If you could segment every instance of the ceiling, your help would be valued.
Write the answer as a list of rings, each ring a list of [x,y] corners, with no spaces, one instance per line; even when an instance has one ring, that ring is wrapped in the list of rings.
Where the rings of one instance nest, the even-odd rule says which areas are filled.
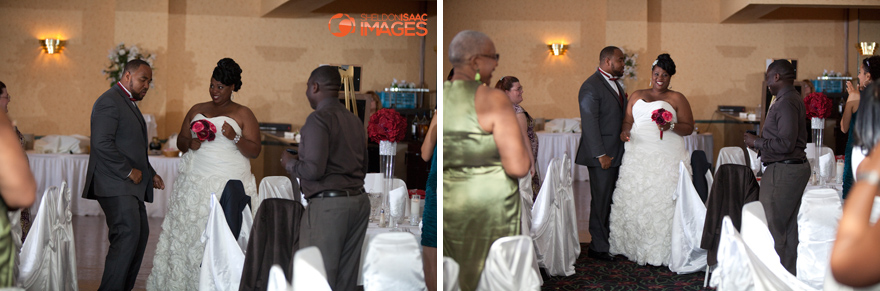
[[[261,14],[263,17],[284,18],[302,18],[331,15],[336,13],[359,14],[419,14],[426,13],[430,16],[436,16],[437,12],[437,4],[436,0],[395,0],[381,1],[343,0],[261,0]]]
[[[832,1],[824,0],[721,0],[720,5],[722,22],[753,22],[768,19],[806,19],[834,17],[842,16],[845,19],[849,9],[880,9],[880,1],[874,0],[836,0]]]

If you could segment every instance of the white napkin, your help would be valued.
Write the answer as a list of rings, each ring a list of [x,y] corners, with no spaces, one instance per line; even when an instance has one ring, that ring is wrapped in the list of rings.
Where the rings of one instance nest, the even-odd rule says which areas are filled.
[[[835,164],[836,160],[832,153],[828,153],[823,155],[819,158],[820,174],[824,177],[833,177]]]
[[[66,153],[79,154],[83,152],[80,146],[80,139],[74,136],[52,135],[48,135],[34,142],[34,149],[36,153]]]
[[[573,133],[581,132],[580,118],[569,119],[565,118],[558,118],[547,122],[545,125],[545,131],[553,133]]]
[[[392,216],[403,217],[405,209],[405,205],[408,201],[407,196],[408,192],[405,187],[399,187],[389,192],[389,201],[390,213]]]
[[[175,133],[170,136],[165,144],[164,149],[162,150],[168,151],[179,150],[177,146],[177,139],[178,135]]]

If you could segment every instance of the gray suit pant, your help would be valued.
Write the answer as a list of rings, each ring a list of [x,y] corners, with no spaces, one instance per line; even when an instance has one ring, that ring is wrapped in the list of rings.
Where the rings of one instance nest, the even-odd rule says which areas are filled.
[[[367,228],[370,209],[370,203],[366,193],[357,196],[349,197],[315,198],[309,200],[309,204],[301,220],[300,249],[310,246],[317,246],[321,252],[327,274],[328,282],[332,290],[355,290],[359,273],[362,248]]]
[[[607,169],[603,169],[600,167],[588,167],[590,180],[591,199],[589,225],[589,230],[591,237],[590,249],[597,252],[608,252],[610,248],[609,239],[609,219],[613,194],[619,174],[619,167],[611,167]]]
[[[810,165],[806,163],[802,164],[789,164],[775,163],[767,166],[762,177],[759,199],[766,213],[769,230],[775,242],[775,248],[780,258],[782,264],[791,274],[796,275],[797,246],[799,242],[797,224],[797,217],[805,187],[809,180],[811,172]]]
[[[109,229],[109,237],[110,246],[107,254],[102,278],[99,290],[132,290],[136,280],[146,247],[149,235],[149,227],[144,202],[131,195],[112,197],[101,197],[97,199],[106,217],[106,222]]]

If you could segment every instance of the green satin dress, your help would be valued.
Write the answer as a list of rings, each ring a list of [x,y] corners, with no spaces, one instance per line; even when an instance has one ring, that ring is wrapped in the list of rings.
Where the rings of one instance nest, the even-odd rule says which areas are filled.
[[[443,232],[443,255],[453,258],[460,266],[459,280],[462,290],[474,290],[479,281],[490,246],[498,238],[520,234],[520,198],[518,192],[518,182],[507,175],[502,167],[501,158],[492,134],[484,131],[478,123],[475,109],[474,96],[480,83],[473,81],[444,82],[443,161]]]
[[[0,288],[7,287],[12,287],[14,282],[14,263],[15,247],[12,238],[11,227],[7,212],[8,212],[8,208],[4,201],[0,198]]]

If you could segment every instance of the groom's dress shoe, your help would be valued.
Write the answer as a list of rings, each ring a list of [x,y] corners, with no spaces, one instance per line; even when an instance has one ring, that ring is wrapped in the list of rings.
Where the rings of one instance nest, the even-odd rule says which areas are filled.
[[[589,249],[588,250],[588,257],[590,258],[607,261],[614,261],[614,257],[612,256],[607,252],[599,252]]]

